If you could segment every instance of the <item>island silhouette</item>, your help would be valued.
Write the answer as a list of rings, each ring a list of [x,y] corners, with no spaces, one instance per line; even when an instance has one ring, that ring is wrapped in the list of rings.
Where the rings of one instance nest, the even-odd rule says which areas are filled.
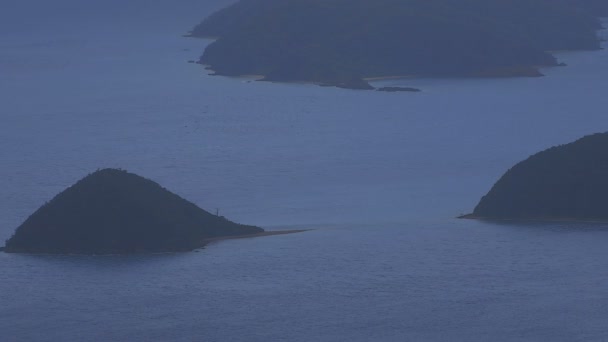
[[[242,0],[211,15],[190,31],[189,36],[215,39],[205,50],[198,63],[205,65],[217,75],[233,76],[258,75],[261,80],[283,82],[308,82],[321,85],[357,89],[375,89],[368,83],[370,79],[405,77],[491,77],[542,76],[539,67],[561,65],[550,51],[600,49],[600,41],[596,31],[601,28],[599,17],[608,15],[608,2],[601,0],[416,0],[405,1],[385,0]]]
[[[212,241],[223,238],[246,237],[266,234],[262,228],[232,222],[221,216],[207,212],[196,205],[165,189],[155,182],[124,170],[114,169],[102,169],[88,175],[56,196],[36,211],[17,228],[13,236],[6,241],[5,252],[13,253],[76,254],[120,254],[188,251],[199,248]]]
[[[572,143],[553,147],[533,155],[509,169],[494,185],[488,193],[482,197],[472,213],[460,217],[466,218],[509,220],[541,220],[608,221],[608,133],[597,133],[582,138]]]

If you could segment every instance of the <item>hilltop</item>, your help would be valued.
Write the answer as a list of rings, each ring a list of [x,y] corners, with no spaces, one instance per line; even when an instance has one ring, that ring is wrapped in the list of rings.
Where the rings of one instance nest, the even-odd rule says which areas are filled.
[[[221,216],[214,215],[162,187],[155,182],[123,170],[111,169],[103,169],[90,174],[56,196],[36,211],[17,228],[15,233],[6,243],[5,252],[16,253],[89,254],[119,254],[188,251],[204,246],[209,241],[222,237],[248,235],[262,233],[262,228],[234,223]]]

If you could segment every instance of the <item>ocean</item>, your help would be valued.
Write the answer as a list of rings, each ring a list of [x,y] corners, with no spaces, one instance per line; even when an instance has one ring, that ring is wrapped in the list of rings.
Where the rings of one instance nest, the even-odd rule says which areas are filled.
[[[186,62],[197,59],[210,41],[181,37],[203,18],[232,1],[160,1],[26,0],[8,5],[0,14],[0,241],[9,238],[17,226],[46,201],[90,172],[107,167],[123,168],[155,181],[211,212],[218,208],[228,219],[269,229],[311,229],[303,233],[218,242],[196,252],[142,256],[83,257],[0,254],[0,341],[603,341],[608,340],[608,248],[608,224],[557,223],[501,224],[454,218],[469,211],[508,167],[540,150],[608,129],[605,111],[608,107],[608,50],[559,53],[558,58],[569,66],[544,69],[546,77],[501,79],[415,79],[378,81],[377,85],[420,87],[421,93],[389,93],[318,87],[305,84],[279,84],[208,75],[200,65]]]

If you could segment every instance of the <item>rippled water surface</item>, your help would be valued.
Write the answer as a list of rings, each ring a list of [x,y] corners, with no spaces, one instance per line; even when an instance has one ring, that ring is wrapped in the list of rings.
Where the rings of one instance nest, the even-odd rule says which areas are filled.
[[[608,248],[608,225],[572,223],[503,225],[452,219],[469,210],[507,168],[536,151],[607,129],[608,51],[564,53],[558,57],[570,66],[545,70],[544,78],[453,80],[392,80],[384,84],[422,87],[422,93],[377,93],[325,88],[299,84],[275,84],[209,76],[198,65],[185,63],[199,56],[207,41],[180,37],[207,14],[231,1],[55,1],[25,0],[0,11],[0,240],[6,239],[25,218],[47,200],[89,172],[101,167],[120,167],[152,179],[206,209],[219,208],[226,217],[271,229],[309,228],[314,230],[297,234],[221,242],[194,253],[128,257],[101,257],[0,255],[0,339],[4,341],[74,341],[93,340],[144,341],[455,341],[608,341]]]

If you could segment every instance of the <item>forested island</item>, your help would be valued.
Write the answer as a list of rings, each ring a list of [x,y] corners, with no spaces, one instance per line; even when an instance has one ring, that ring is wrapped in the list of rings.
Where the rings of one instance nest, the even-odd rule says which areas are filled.
[[[245,75],[262,75],[266,81],[304,82],[358,89],[373,89],[366,79],[396,76],[413,77],[481,77],[540,76],[539,67],[559,65],[549,51],[595,49],[601,47],[596,31],[601,28],[599,16],[608,15],[608,2],[600,0],[316,0],[243,0],[212,14],[190,32],[189,36],[217,39],[207,47],[199,61],[218,75],[236,76]]]
[[[103,169],[90,174],[46,203],[17,228],[15,233],[6,243],[4,251],[10,253],[81,254],[122,254],[191,251],[219,238],[265,234],[262,228],[238,224],[230,221],[223,217],[209,213],[194,204],[163,188],[155,182],[123,170],[111,169]]]
[[[462,218],[525,220],[564,220],[587,221],[608,221],[608,133],[599,133],[584,137],[572,143],[550,148],[534,155],[516,165],[506,172],[480,201],[471,214],[462,216]]]

